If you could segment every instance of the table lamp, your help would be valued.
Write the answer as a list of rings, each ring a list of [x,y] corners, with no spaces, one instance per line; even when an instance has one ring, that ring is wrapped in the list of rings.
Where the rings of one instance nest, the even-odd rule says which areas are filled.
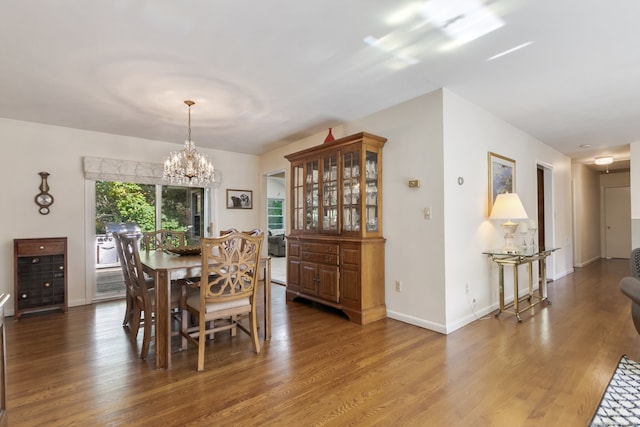
[[[505,233],[504,237],[505,241],[505,245],[501,250],[505,253],[519,253],[518,249],[514,244],[514,237],[519,224],[512,221],[514,219],[527,219],[528,217],[526,212],[517,194],[515,193],[498,194],[491,212],[490,219],[504,219],[508,220],[501,225]]]

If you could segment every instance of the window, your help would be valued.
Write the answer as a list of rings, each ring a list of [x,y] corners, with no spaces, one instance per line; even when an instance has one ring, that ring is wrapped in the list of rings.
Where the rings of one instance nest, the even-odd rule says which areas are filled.
[[[202,216],[204,209],[204,189],[172,186],[164,186],[106,181],[97,181],[95,189],[96,193],[96,235],[105,234],[105,224],[111,222],[134,222],[138,224],[142,231],[153,231],[159,229],[186,231],[189,238],[198,238],[204,235],[204,223]],[[156,194],[160,187],[160,195]]]
[[[134,222],[140,226],[141,231],[153,231],[159,229],[186,231],[188,244],[199,244],[199,238],[204,236],[205,213],[208,209],[205,189],[199,188],[129,183],[114,181],[95,181],[96,215],[95,219],[96,247],[96,296],[103,298],[123,294],[125,289],[119,261],[116,254],[115,243],[112,237],[106,235],[105,224],[109,223]]]
[[[268,200],[267,211],[268,229],[284,229],[284,200],[282,199],[269,198]]]

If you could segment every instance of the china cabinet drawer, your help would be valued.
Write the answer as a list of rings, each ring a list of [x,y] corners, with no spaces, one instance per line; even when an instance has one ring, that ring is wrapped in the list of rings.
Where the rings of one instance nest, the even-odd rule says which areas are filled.
[[[303,243],[301,246],[303,253],[303,257],[305,252],[313,252],[323,254],[339,254],[339,245],[332,244],[318,243]]]
[[[338,265],[338,255],[331,255],[320,253],[302,251],[302,257],[301,257],[303,261],[313,262],[334,265]]]

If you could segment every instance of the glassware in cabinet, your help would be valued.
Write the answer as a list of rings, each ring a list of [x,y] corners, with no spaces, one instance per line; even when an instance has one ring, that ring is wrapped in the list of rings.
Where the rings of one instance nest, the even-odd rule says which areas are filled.
[[[379,184],[378,180],[379,172],[378,152],[366,151],[365,160],[365,168],[366,172],[365,181],[366,185],[365,194],[366,218],[366,232],[374,232],[378,231],[379,222],[378,213],[378,209],[379,205],[378,200]]]
[[[322,166],[323,166],[322,199],[323,197],[322,205],[323,209],[322,226],[323,232],[337,232],[338,228],[338,198],[337,163],[338,159],[336,154],[323,157]]]

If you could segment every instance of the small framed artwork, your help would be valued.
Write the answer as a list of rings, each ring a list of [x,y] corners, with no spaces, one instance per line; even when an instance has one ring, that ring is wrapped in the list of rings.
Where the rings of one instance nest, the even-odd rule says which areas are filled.
[[[502,156],[492,152],[488,152],[488,213],[490,214],[497,195],[503,193],[513,193],[516,191],[515,184],[515,168],[516,164],[515,160]]]
[[[227,207],[229,209],[252,209],[253,200],[252,195],[252,190],[244,190],[226,189]]]

